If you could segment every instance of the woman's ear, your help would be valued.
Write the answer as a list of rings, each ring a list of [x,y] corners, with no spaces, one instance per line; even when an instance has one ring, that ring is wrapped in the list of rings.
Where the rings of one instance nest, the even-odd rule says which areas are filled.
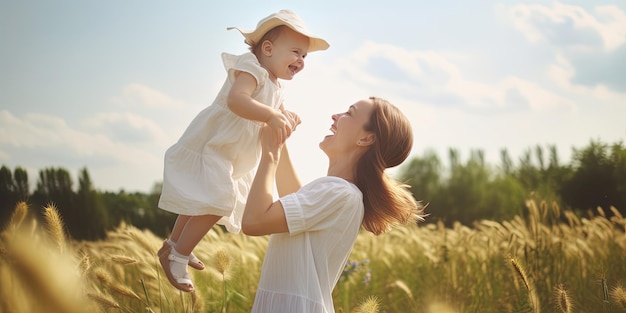
[[[261,47],[261,51],[263,55],[267,56],[271,56],[273,45],[272,47],[272,42],[268,40],[266,40],[262,42]]]
[[[369,146],[373,144],[376,140],[376,137],[374,133],[369,133],[363,137],[359,138],[358,142],[357,140],[357,145],[360,146]]]

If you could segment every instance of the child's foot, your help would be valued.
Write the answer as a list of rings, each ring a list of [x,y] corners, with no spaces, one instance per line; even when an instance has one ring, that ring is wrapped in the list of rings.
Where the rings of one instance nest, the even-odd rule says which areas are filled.
[[[197,258],[192,252],[190,255],[188,265],[197,270],[202,270],[206,267],[205,266],[202,261]],[[166,239],[163,243],[162,247],[160,249],[156,254],[160,257],[163,252],[167,248],[173,248],[173,243],[170,241]]]
[[[203,270],[205,267],[201,260],[200,260],[192,253],[190,254],[190,258],[188,264],[191,267],[197,270]]]
[[[188,259],[183,257],[168,245],[168,247],[164,250],[160,250],[159,260],[169,282],[176,288],[185,292],[190,292],[194,291],[194,287],[187,271]]]

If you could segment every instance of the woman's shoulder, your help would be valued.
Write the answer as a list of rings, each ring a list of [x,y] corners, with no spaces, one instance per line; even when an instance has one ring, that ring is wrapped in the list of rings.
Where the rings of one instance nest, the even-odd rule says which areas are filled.
[[[353,184],[347,180],[337,176],[323,176],[315,179],[310,182],[310,184],[333,184],[349,186]]]
[[[334,176],[324,176],[318,178],[303,186],[303,190],[328,194],[337,194],[335,195],[344,194],[357,194],[361,197],[361,192],[356,185],[342,178]]]

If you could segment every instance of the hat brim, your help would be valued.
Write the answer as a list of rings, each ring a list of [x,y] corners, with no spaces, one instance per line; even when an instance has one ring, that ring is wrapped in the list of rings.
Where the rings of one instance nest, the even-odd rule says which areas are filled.
[[[228,27],[227,30],[235,29],[239,31],[244,37],[247,44],[252,45],[258,44],[265,33],[278,26],[284,25],[297,32],[309,38],[309,52],[324,50],[328,49],[329,45],[326,40],[316,36],[299,27],[297,27],[279,18],[274,17],[266,21],[254,30],[247,30],[236,27]]]

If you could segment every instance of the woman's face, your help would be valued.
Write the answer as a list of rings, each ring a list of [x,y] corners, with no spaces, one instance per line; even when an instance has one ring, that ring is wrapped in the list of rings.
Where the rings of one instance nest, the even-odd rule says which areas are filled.
[[[333,124],[330,129],[331,135],[326,136],[320,144],[320,148],[329,156],[338,155],[349,153],[363,146],[367,142],[368,134],[370,138],[372,133],[364,129],[370,118],[374,105],[373,101],[369,99],[365,99],[357,102],[349,107],[347,111],[345,112],[332,115]]]

